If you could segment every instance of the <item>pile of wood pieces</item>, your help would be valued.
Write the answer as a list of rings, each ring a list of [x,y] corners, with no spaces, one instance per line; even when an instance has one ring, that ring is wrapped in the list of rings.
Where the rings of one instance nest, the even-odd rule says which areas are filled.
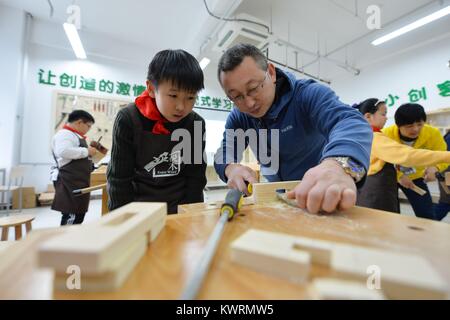
[[[165,203],[131,203],[104,216],[99,220],[90,224],[53,229],[33,231],[26,239],[9,246],[4,250],[0,251],[0,285],[2,292],[0,298],[15,299],[29,298],[34,299],[51,299],[53,289],[70,292],[75,289],[84,292],[104,292],[113,291],[120,288],[146,252],[150,242],[154,241],[165,225],[167,214],[167,207]],[[45,294],[39,295],[39,291],[35,290],[38,283],[29,277],[40,278],[39,285],[43,287],[51,280],[52,290],[46,290]],[[27,297],[25,292],[37,292],[37,296]],[[18,281],[22,284],[19,293],[16,289]],[[17,277],[11,277],[11,273],[17,272]],[[23,281],[19,281],[23,276],[28,277]],[[48,281],[41,280],[44,276]]]
[[[242,265],[277,276],[285,278],[295,283],[304,284],[308,283],[312,264],[323,266],[332,269],[333,278],[315,279],[309,285],[310,298],[315,299],[440,299],[446,299],[448,290],[444,281],[427,260],[420,256],[404,253],[337,243],[253,229],[250,229],[231,244],[231,256],[233,261]]]
[[[445,282],[426,259],[420,256],[412,254],[346,244],[340,244],[327,241],[259,230],[250,229],[231,244],[231,258],[236,263],[304,285],[307,284],[310,298],[316,299],[448,299],[449,290]],[[253,184],[253,203],[262,204],[281,200],[291,206],[297,207],[295,201],[287,199],[285,193],[278,193],[279,190],[292,190],[300,181]],[[312,264],[328,268],[332,271],[332,278],[312,278],[310,272]]]

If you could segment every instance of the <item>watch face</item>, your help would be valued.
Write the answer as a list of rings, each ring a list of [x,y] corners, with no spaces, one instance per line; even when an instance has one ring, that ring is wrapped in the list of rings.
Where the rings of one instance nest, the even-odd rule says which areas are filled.
[[[396,165],[396,169],[406,175],[411,175],[416,173],[416,169],[412,167],[403,167],[405,166]]]
[[[364,173],[365,171],[364,167],[358,164],[353,160],[350,158],[349,157],[347,162],[349,166],[352,170],[353,172],[360,173]]]

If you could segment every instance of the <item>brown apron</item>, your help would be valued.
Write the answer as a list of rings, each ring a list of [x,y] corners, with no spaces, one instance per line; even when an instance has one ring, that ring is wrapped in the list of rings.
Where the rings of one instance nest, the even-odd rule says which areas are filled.
[[[54,181],[55,191],[55,197],[52,205],[52,209],[63,213],[82,214],[86,213],[88,210],[90,197],[90,193],[77,196],[72,195],[73,190],[90,187],[90,176],[92,169],[92,161],[88,158],[73,160],[59,169],[58,162],[55,162],[59,170],[57,181]],[[85,140],[79,138],[79,146],[86,148],[88,147]]]
[[[399,201],[398,196],[397,175],[396,170],[392,164],[386,163],[381,171],[374,175],[367,176],[364,186],[360,189],[358,191],[357,205],[363,207],[387,211],[391,212],[400,213]]]
[[[134,124],[134,147],[136,151],[136,162],[135,173],[133,181],[134,195],[134,200],[138,202],[166,202],[168,206],[168,213],[171,214],[177,213],[177,207],[182,201],[185,196],[185,179],[184,174],[186,166],[181,160],[182,155],[178,154],[172,153],[172,148],[180,142],[171,141],[171,135],[159,135],[143,130],[141,122],[139,118],[139,110],[133,105],[127,107],[131,115],[132,120]]]

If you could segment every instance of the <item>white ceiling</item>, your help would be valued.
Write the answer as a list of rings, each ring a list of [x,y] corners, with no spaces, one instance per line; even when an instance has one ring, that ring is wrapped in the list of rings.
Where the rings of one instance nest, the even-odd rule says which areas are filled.
[[[37,18],[58,23],[66,22],[68,15],[66,11],[67,7],[74,3],[81,8],[82,29],[87,31],[94,32],[110,36],[115,39],[138,44],[150,48],[160,49],[171,47],[178,47],[183,48],[187,47],[194,35],[198,33],[207,15],[201,0],[166,0],[162,1],[148,0],[50,0],[54,8],[53,18],[50,18],[50,7],[47,0],[0,0],[0,3],[27,11]]]
[[[342,62],[348,61],[348,64],[358,69],[362,69],[385,58],[440,37],[445,33],[450,38],[450,16],[426,26],[378,47],[374,47],[370,44],[373,40],[402,26],[450,4],[450,1],[408,0],[280,0],[275,1],[267,0],[244,0],[235,13],[249,13],[270,25],[273,34],[305,50],[317,53],[319,49],[322,56],[331,53],[329,57]],[[317,62],[304,69],[308,73],[323,78],[332,80],[348,72],[321,58],[320,67]],[[272,45],[269,50],[269,57],[276,57],[276,60],[295,67],[295,57],[293,51],[283,46]],[[381,9],[382,30],[370,31],[366,25],[367,16],[366,9],[371,4],[377,4]],[[313,56],[306,54],[300,54],[297,63],[297,69],[317,59]]]
[[[321,55],[343,48],[329,56],[344,63],[347,58],[349,64],[357,68],[363,68],[393,54],[450,32],[450,16],[380,47],[375,48],[369,44],[376,36],[380,36],[398,25],[402,25],[438,8],[441,1],[418,0],[342,0],[207,0],[210,10],[219,15],[224,14],[229,8],[234,9],[234,14],[245,13],[255,17],[269,25],[274,36],[281,38],[305,50],[317,52],[319,42]],[[150,55],[164,48],[183,48],[200,57],[208,52],[199,53],[208,38],[212,38],[220,21],[211,17],[207,13],[202,0],[55,0],[51,0],[54,7],[54,15],[50,19],[50,8],[47,0],[0,0],[0,4],[18,8],[29,12],[35,17],[56,23],[63,23],[67,18],[66,8],[73,3],[80,5],[82,12],[82,29],[101,34],[128,43],[134,43],[146,49]],[[317,62],[305,69],[308,73],[327,79],[333,79],[348,72],[325,59],[321,59],[320,68]],[[372,4],[378,4],[382,10],[383,30],[371,33],[366,26],[366,7]],[[293,51],[273,44],[270,48],[269,55],[282,62],[294,67]],[[302,54],[298,62],[300,67],[314,61],[314,57]],[[450,0],[442,0],[448,6]],[[356,16],[355,2],[358,8]]]

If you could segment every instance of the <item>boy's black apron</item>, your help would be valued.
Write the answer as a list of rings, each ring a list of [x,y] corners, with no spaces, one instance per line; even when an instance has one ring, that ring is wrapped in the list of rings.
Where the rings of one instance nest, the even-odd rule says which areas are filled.
[[[133,183],[135,198],[134,200],[140,202],[166,202],[168,207],[168,214],[177,213],[177,206],[182,203],[185,196],[185,184],[184,171],[185,165],[182,161],[181,156],[181,152],[172,152],[173,147],[180,143],[179,141],[171,141],[171,135],[154,134],[151,132],[143,129],[139,111],[135,105],[131,104],[127,108],[131,116],[134,126],[134,147],[136,154],[135,173]],[[192,122],[191,115],[185,120]]]
[[[374,175],[367,176],[364,186],[358,190],[357,205],[363,207],[387,211],[391,212],[400,213],[397,182],[397,175],[395,167],[392,164],[386,163],[381,171]]]
[[[92,169],[92,161],[88,158],[74,160],[60,168],[59,167],[55,155],[54,157],[59,171],[57,180],[54,182],[55,190],[55,197],[51,209],[65,213],[80,214],[85,214],[88,210],[90,198],[90,193],[78,196],[74,196],[72,192],[73,190],[86,188],[90,186],[90,176]],[[79,138],[79,146],[81,147],[88,148],[86,141],[83,139]]]

